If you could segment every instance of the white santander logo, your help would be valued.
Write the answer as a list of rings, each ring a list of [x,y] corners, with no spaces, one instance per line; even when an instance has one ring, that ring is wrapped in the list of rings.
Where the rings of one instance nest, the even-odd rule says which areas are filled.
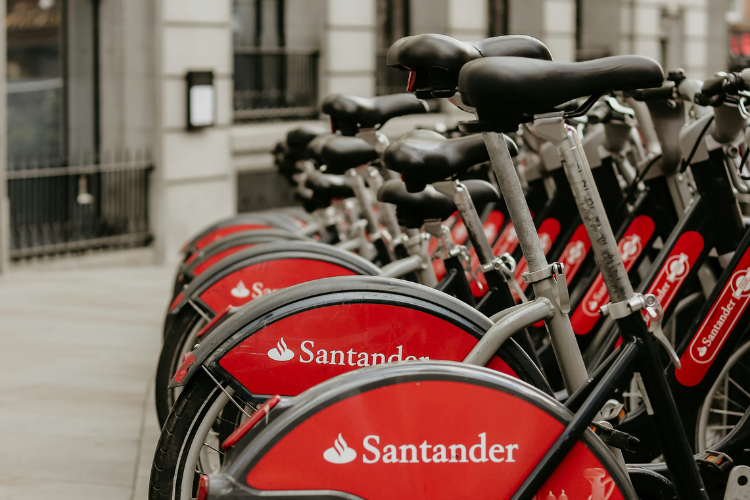
[[[345,464],[353,461],[357,457],[357,452],[353,449],[348,447],[348,446],[340,433],[334,443],[334,447],[328,448],[323,455],[324,459],[329,462],[335,464]]]
[[[239,283],[230,291],[231,295],[237,298],[245,298],[249,296],[250,292],[244,284],[243,281],[239,281]]]
[[[270,358],[276,361],[287,361],[291,360],[294,356],[294,352],[288,348],[284,341],[283,336],[277,344],[277,347],[270,349],[267,354]]]

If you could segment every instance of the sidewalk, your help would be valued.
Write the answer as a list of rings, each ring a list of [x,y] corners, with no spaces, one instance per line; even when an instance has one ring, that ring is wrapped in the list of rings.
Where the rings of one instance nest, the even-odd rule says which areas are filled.
[[[151,267],[123,267],[119,268],[38,271],[28,270],[13,272],[0,278],[0,500],[145,499],[152,457],[159,431],[154,410],[152,392],[153,376],[161,344],[161,328],[172,276],[172,269]]]

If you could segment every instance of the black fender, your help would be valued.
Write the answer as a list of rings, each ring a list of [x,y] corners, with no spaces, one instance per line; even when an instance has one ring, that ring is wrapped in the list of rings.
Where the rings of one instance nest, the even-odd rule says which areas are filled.
[[[559,432],[555,428],[567,426],[575,416],[563,405],[535,388],[489,369],[444,361],[427,361],[373,366],[341,375],[319,384],[293,399],[279,416],[256,424],[260,430],[248,433],[228,450],[220,472],[209,477],[209,495],[221,493],[232,499],[281,498],[357,498],[382,497],[382,485],[393,488],[394,497],[425,498],[417,492],[423,488],[450,491],[450,496],[473,497],[478,492],[489,498],[500,488],[519,483],[547,450],[545,442],[553,443]],[[567,473],[554,474],[544,485],[559,495],[565,489],[583,499],[597,480],[613,481],[623,498],[630,500],[638,498],[626,474],[603,443],[588,428],[563,464]],[[502,439],[504,446],[524,451],[516,457],[505,455],[499,461],[519,462],[499,473],[504,463],[478,471],[464,458],[468,465],[419,465],[429,462],[419,443],[465,443],[464,451],[478,441],[481,450]],[[376,456],[368,444],[387,450],[387,444],[413,443],[414,451],[407,465],[367,465],[380,461],[381,453]],[[456,408],[446,408],[444,402],[453,392],[459,403]],[[277,485],[258,490],[258,483],[271,479]],[[279,474],[279,457],[286,461],[285,474]],[[381,400],[389,401],[388,405],[372,405]],[[473,463],[481,462],[469,454]],[[523,422],[539,422],[524,426]],[[501,497],[513,492],[503,491]]]
[[[259,333],[265,335],[274,327],[273,323],[313,311],[327,314],[331,307],[354,306],[364,313],[366,308],[373,305],[396,306],[394,310],[413,311],[415,315],[426,314],[441,324],[445,323],[476,339],[480,339],[492,324],[491,320],[475,309],[453,297],[426,286],[393,278],[374,276],[357,276],[327,278],[299,284],[255,300],[218,325],[187,358],[185,362],[171,382],[170,387],[185,386],[202,366],[229,382],[236,390],[250,399],[261,400],[266,397],[262,391],[254,393],[219,363],[227,354],[244,341]],[[514,371],[522,371],[527,380],[551,393],[545,379],[523,350],[511,338],[501,349],[508,360],[508,366]],[[387,325],[390,320],[395,331],[399,317],[377,317],[378,326]],[[326,318],[332,328],[328,335],[339,335],[342,329],[336,329],[336,317]],[[398,359],[409,359],[408,345],[404,341],[404,350],[399,352]],[[441,332],[430,332],[438,345]],[[308,374],[305,378],[307,384],[313,375]],[[343,365],[343,355],[339,365]]]
[[[202,296],[208,289],[227,276],[255,264],[286,259],[302,259],[335,265],[345,268],[354,274],[375,275],[380,274],[380,269],[369,261],[353,253],[328,245],[311,241],[283,241],[279,242],[261,244],[242,250],[219,261],[197,277],[181,292],[177,296],[169,307],[169,314],[175,315],[190,301],[204,312],[211,315],[221,312],[214,309],[206,302]]]
[[[244,231],[230,234],[211,243],[199,251],[195,252],[184,262],[180,264],[174,282],[173,298],[195,277],[214,264],[220,259],[230,255],[232,249],[241,250],[243,246],[282,241],[300,241],[309,239],[301,234],[279,229],[255,229],[257,230]]]

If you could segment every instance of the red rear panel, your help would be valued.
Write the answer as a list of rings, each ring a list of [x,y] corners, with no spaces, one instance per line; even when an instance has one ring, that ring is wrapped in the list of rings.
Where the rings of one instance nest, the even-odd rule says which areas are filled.
[[[272,229],[271,226],[259,224],[239,224],[221,228],[214,231],[205,236],[198,241],[195,246],[199,250],[205,247],[209,244],[228,235],[243,231],[262,229]]]
[[[254,246],[253,244],[246,244],[226,249],[208,258],[195,267],[193,271],[193,276],[198,276],[212,265],[226,257],[246,248]]]
[[[389,362],[412,361],[419,359],[462,361],[478,341],[475,337],[453,324],[425,312],[395,305],[365,303],[327,306],[302,312],[273,323],[247,338],[226,354],[219,362],[222,367],[254,394],[276,394],[293,396],[323,381],[348,371],[367,366]],[[510,369],[497,355],[488,366],[496,370],[512,374]]]
[[[279,259],[251,265],[230,274],[222,278],[201,294],[200,299],[215,312],[221,311],[228,306],[240,306],[250,301],[279,289],[309,281],[328,277],[356,275],[356,273],[346,268],[326,262],[308,259]]]
[[[407,382],[374,389],[337,402],[313,415],[284,436],[260,459],[247,476],[247,485],[263,490],[329,489],[346,492],[369,500],[386,499],[509,499],[563,430],[563,425],[544,411],[518,397],[485,387],[452,381],[427,380],[419,382]],[[548,500],[575,499],[618,500],[623,497],[601,463],[583,443],[579,441],[535,497]]]

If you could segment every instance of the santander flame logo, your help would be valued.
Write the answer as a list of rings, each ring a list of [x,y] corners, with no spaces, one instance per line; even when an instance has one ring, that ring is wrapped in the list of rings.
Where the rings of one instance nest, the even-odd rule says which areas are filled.
[[[685,253],[681,253],[670,258],[666,264],[667,274],[666,279],[671,283],[673,283],[687,274],[690,268],[688,256]]]
[[[340,432],[334,443],[334,447],[329,448],[323,452],[324,459],[330,463],[337,464],[345,464],[353,461],[357,456],[357,452],[353,449],[349,447]]]
[[[231,295],[237,298],[245,298],[249,296],[250,292],[244,284],[242,280],[235,286],[237,287],[232,288],[230,292]]]
[[[731,279],[731,284],[733,291],[732,295],[735,299],[739,299],[750,294],[750,268],[743,271],[736,272]]]
[[[276,347],[269,350],[267,354],[272,359],[276,361],[287,361],[291,360],[294,356],[294,352],[290,349],[289,349],[284,341],[282,336],[279,342],[278,342]]]
[[[642,249],[641,241],[641,237],[637,234],[632,234],[632,235],[625,237],[619,246],[621,257],[625,261],[635,256],[639,255]]]
[[[585,244],[579,240],[575,242],[570,244],[568,248],[567,257],[568,263],[573,264],[577,263],[579,259],[585,255],[586,251]]]

